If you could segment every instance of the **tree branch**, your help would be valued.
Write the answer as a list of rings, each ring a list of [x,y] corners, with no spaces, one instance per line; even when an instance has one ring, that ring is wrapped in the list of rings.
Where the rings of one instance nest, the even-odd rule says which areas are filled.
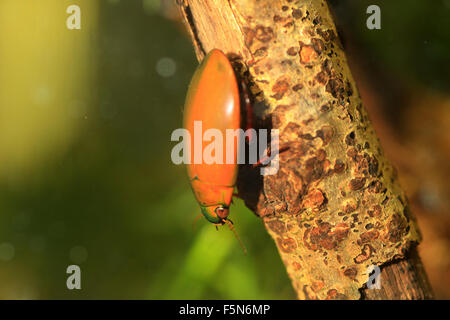
[[[414,219],[410,212],[404,195],[396,181],[395,172],[385,158],[354,83],[327,4],[325,0],[298,1],[290,0],[186,0],[179,2],[181,12],[192,38],[199,61],[211,49],[218,48],[225,52],[234,63],[240,77],[246,81],[251,91],[258,126],[278,129],[280,133],[280,145],[287,145],[290,149],[280,154],[280,169],[276,175],[262,177],[258,171],[243,167],[239,174],[238,189],[247,206],[263,219],[266,229],[274,239],[293,285],[300,299],[368,299],[432,298],[432,294],[415,248],[420,238]],[[367,268],[373,264],[381,267],[381,290],[364,290],[368,277]]]

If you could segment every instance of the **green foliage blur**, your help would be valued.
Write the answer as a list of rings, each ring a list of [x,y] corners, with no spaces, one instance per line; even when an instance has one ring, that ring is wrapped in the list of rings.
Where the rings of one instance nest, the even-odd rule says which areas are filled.
[[[9,74],[4,71],[7,63],[0,61],[0,134],[0,292],[0,299],[294,299],[295,295],[274,244],[261,223],[238,199],[232,207],[231,216],[248,251],[246,256],[228,228],[218,229],[201,218],[193,229],[194,219],[200,212],[189,187],[184,167],[171,163],[170,152],[175,143],[170,141],[171,132],[181,126],[183,101],[190,78],[197,65],[192,45],[182,26],[161,15],[165,3],[155,0],[41,0],[42,11],[32,0],[2,0],[0,11],[15,17],[23,25],[0,22],[0,58],[4,56],[11,60]],[[389,47],[381,50],[384,59],[393,63],[413,63],[402,58],[408,52],[411,39],[406,32],[394,34]],[[396,23],[407,28],[415,25],[412,16],[427,7],[426,1],[420,6],[409,1],[399,1],[406,5]],[[69,4],[81,5],[83,26],[81,30],[66,30],[66,8]],[[74,263],[82,269],[82,290],[68,290],[66,268]],[[364,40],[382,48],[384,39],[375,35]],[[13,77],[22,90],[13,94],[7,88]],[[363,30],[365,26],[365,7],[356,14]],[[431,42],[428,54],[442,54],[442,50]],[[387,14],[397,6],[389,2],[382,11]],[[424,67],[418,71],[425,75],[436,70]],[[17,38],[23,36],[24,46],[16,46]]]
[[[159,1],[98,1],[97,15],[88,15],[87,1],[67,1],[59,7],[60,13],[57,19],[46,15],[40,19],[56,19],[63,35],[75,42],[67,63],[45,59],[43,71],[32,86],[42,87],[48,75],[45,71],[58,67],[62,74],[54,76],[67,87],[78,86],[76,90],[59,100],[56,108],[28,105],[21,116],[10,120],[9,125],[21,128],[20,119],[29,116],[29,108],[39,108],[45,115],[35,124],[38,132],[47,130],[57,118],[54,113],[61,113],[70,119],[71,124],[51,134],[57,136],[70,127],[75,132],[46,153],[28,153],[26,165],[11,164],[8,172],[0,172],[0,299],[236,299],[291,299],[295,296],[274,244],[259,220],[238,199],[232,209],[232,218],[241,237],[248,249],[246,256],[228,228],[217,229],[203,219],[198,220],[194,231],[193,222],[200,211],[188,184],[185,168],[171,163],[170,152],[175,143],[170,141],[171,131],[182,126],[182,109],[188,84],[197,64],[192,45],[182,26],[161,16]],[[66,8],[71,3],[80,4],[83,19],[98,19],[95,25],[91,20],[79,30],[65,30]],[[79,265],[82,272],[82,290],[68,290],[66,286],[66,268],[73,264]],[[84,62],[93,67],[75,79],[71,73],[83,68],[76,56],[84,56]],[[35,37],[45,37],[44,32],[58,32],[38,27],[42,20],[36,18]],[[39,49],[50,55],[61,48],[55,43]],[[45,148],[48,137],[35,141],[29,136],[26,140]],[[46,87],[47,97],[57,90],[56,85]],[[56,0],[43,5],[55,6]],[[24,142],[23,148],[33,148]],[[20,9],[11,4],[10,10]],[[20,77],[30,77],[26,72]],[[12,143],[9,148],[18,148]]]
[[[350,34],[353,40],[363,51],[366,62],[384,70],[411,84],[418,85],[445,92],[450,91],[450,82],[448,77],[450,70],[450,0],[425,1],[421,0],[398,0],[394,1],[384,0],[329,0],[337,19],[337,25],[341,27],[344,34]],[[371,5],[377,5],[381,12],[381,30],[370,30],[365,27],[367,18],[366,9]]]

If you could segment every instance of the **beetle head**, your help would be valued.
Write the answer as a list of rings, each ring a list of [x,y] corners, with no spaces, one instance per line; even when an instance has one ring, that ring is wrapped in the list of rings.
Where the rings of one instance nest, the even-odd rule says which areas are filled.
[[[211,222],[217,224],[224,224],[224,220],[227,220],[227,218],[229,214],[229,207],[225,205],[221,204],[217,205],[207,206],[201,206],[201,210],[206,219]]]

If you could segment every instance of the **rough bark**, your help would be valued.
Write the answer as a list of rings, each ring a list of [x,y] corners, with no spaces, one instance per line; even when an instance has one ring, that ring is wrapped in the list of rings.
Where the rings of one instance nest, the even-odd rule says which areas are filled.
[[[182,14],[192,37],[199,61],[213,48],[219,48],[234,61],[238,75],[245,80],[250,89],[257,126],[278,129],[280,133],[280,145],[289,148],[280,154],[280,169],[276,175],[260,176],[259,171],[245,167],[239,172],[238,189],[247,206],[263,219],[266,229],[274,239],[293,285],[300,299],[351,299],[430,298],[431,292],[415,250],[420,237],[403,192],[399,187],[392,167],[385,158],[363,105],[347,64],[345,55],[325,0],[300,1],[288,0],[188,0],[179,2]],[[367,268],[373,264],[381,267],[382,290],[364,290],[368,277]]]

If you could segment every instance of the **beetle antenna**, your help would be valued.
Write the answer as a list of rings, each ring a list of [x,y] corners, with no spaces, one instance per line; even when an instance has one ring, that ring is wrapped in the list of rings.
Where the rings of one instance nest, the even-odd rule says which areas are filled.
[[[247,249],[246,247],[240,238],[231,220],[227,219],[225,220],[224,220],[228,225],[230,229],[233,233],[235,237],[238,241],[240,245],[243,250],[245,255],[247,255]]]
[[[193,225],[192,226],[194,231],[196,231],[196,224],[199,219],[202,215],[202,213],[201,213],[197,215],[193,222]]]

